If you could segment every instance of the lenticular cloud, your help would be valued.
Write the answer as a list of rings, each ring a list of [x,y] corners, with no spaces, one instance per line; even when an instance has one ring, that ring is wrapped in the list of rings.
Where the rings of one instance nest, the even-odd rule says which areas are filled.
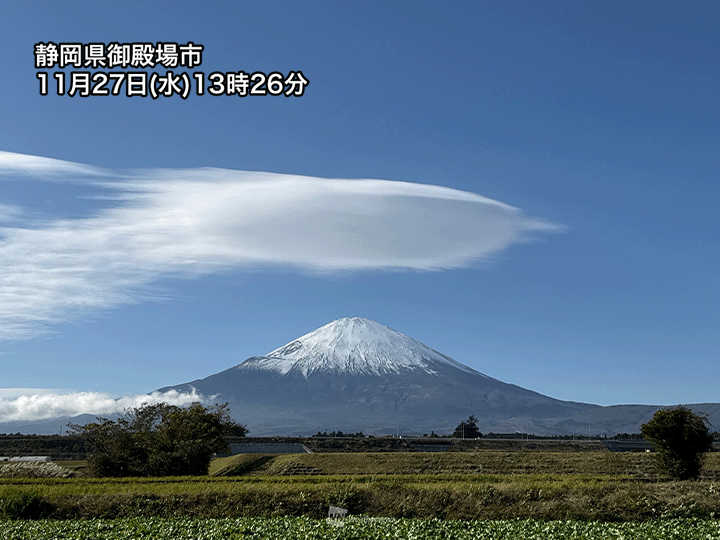
[[[39,179],[101,186],[112,194],[105,197],[114,204],[96,207],[82,217],[62,217],[32,221],[32,209],[21,208],[0,199],[7,217],[0,227],[0,339],[25,339],[45,330],[48,325],[85,312],[144,299],[149,286],[168,276],[189,277],[241,268],[283,267],[318,274],[342,271],[389,270],[435,271],[471,266],[537,234],[560,230],[557,225],[526,216],[518,209],[476,194],[435,185],[368,179],[348,180],[220,169],[178,169],[115,171],[52,159],[0,152],[0,181],[35,181]]]

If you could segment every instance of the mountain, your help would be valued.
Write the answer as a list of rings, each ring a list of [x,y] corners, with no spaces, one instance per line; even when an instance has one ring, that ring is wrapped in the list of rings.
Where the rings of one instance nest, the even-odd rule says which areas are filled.
[[[642,423],[647,422],[660,407],[652,405],[620,405],[607,407],[559,400],[492,378],[452,359],[409,337],[371,320],[346,317],[330,323],[262,356],[252,357],[232,368],[199,380],[158,390],[198,391],[212,401],[229,403],[233,417],[248,427],[252,436],[277,435],[306,435],[321,431],[362,431],[367,434],[419,435],[433,431],[440,434],[451,433],[458,424],[472,414],[479,419],[478,426],[481,432],[523,432],[541,435],[638,433]],[[63,431],[68,422],[79,424],[95,420],[95,414],[72,418],[57,418],[33,421],[0,423],[0,433],[23,433],[54,434]],[[720,426],[720,403],[688,404],[695,412],[706,413],[715,430]]]
[[[250,428],[252,436],[305,434],[327,430],[360,431],[377,434],[388,433],[414,434],[450,432],[472,413],[478,418],[481,431],[509,432],[520,431],[541,434],[588,432],[587,419],[603,407],[559,400],[492,378],[452,359],[403,334],[371,320],[360,318],[345,318],[334,321],[263,356],[252,357],[236,366],[206,378],[159,390],[197,391],[220,402],[228,402],[233,416]]]

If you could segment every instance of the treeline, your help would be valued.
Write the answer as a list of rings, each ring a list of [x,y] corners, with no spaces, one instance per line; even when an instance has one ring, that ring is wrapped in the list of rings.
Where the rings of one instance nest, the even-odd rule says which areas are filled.
[[[334,431],[330,433],[326,431],[322,432],[319,431],[311,437],[320,438],[318,437],[333,438],[347,437],[350,438],[363,438],[366,436],[362,432],[350,433],[345,433],[339,430],[338,431]]]
[[[91,451],[84,438],[76,435],[42,435],[0,434],[0,456],[48,456],[54,460],[85,460]],[[592,437],[585,435],[556,435],[552,436],[518,433],[506,433],[489,432],[480,434],[479,440],[504,440],[511,441],[526,440],[533,441],[542,440],[559,441],[613,441],[644,441],[641,434],[622,433],[611,437],[597,435]],[[319,441],[323,439],[350,439],[358,441],[364,441],[363,445],[367,446],[366,451],[375,449],[398,450],[402,448],[385,448],[395,436],[367,436],[360,432],[346,432],[338,430],[330,432],[318,432],[309,438]],[[405,436],[398,441],[420,438],[438,440],[457,438],[450,434],[437,435],[434,431],[429,434]],[[720,441],[720,434],[716,432],[711,434],[714,441]],[[339,446],[335,451],[344,451]],[[287,438],[281,437],[277,440],[284,440]]]
[[[598,434],[585,436],[577,434],[549,436],[515,432],[511,433],[499,433],[491,432],[485,434],[481,433],[477,425],[479,421],[473,414],[457,426],[452,434],[441,436],[445,438],[476,439],[510,439],[515,440],[519,439],[530,440],[556,440],[560,441],[567,440],[635,440],[640,441],[644,440],[643,435],[639,433],[635,434],[622,433],[609,438],[605,435]],[[432,432],[430,438],[437,437],[436,433]],[[428,437],[426,433],[423,437]]]
[[[644,440],[642,434],[626,434],[628,433],[617,434],[611,437],[604,434],[597,434],[592,436],[575,434],[573,435],[541,435],[521,433],[501,433],[489,432],[481,435],[480,438],[487,439],[527,440],[555,440],[559,441],[572,440],[635,440],[640,441]],[[447,435],[446,437],[451,437],[451,435]]]
[[[24,456],[33,455],[48,456],[55,460],[85,460],[90,451],[84,439],[76,435],[42,435],[0,434],[0,456]],[[490,432],[481,434],[480,439],[525,440],[555,440],[559,441],[570,440],[643,440],[642,435],[625,433],[616,435],[612,437],[596,437],[559,435],[553,436],[515,433],[501,433]],[[385,437],[366,436],[361,432],[345,432],[341,430],[329,432],[318,432],[310,437],[314,439],[329,438],[380,439]],[[439,435],[433,432],[429,434],[424,434],[419,438],[440,439],[446,439],[453,438],[451,434]],[[714,440],[720,440],[718,433],[714,433]]]

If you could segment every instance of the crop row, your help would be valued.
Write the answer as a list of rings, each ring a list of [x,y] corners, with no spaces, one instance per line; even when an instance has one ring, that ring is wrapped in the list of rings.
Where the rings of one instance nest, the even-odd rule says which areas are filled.
[[[317,518],[327,515],[329,505],[346,507],[354,514],[400,518],[477,519],[531,519],[552,520],[563,519],[637,522],[677,518],[717,519],[720,506],[720,487],[708,482],[680,482],[652,483],[605,481],[589,478],[571,481],[524,478],[525,482],[490,481],[484,478],[479,481],[415,481],[411,478],[341,478],[294,477],[292,482],[275,482],[269,477],[254,482],[232,481],[193,482],[193,478],[148,482],[93,483],[80,479],[48,479],[44,481],[8,479],[0,483],[0,517],[21,518],[87,519],[113,517],[172,517],[185,516],[215,518],[298,516]]]
[[[628,540],[703,540],[720,537],[720,522],[713,520],[674,520],[637,523],[618,523],[559,521],[452,521],[409,519],[373,519],[347,518],[339,520],[319,520],[283,517],[279,518],[198,519],[180,518],[173,519],[141,518],[106,520],[78,520],[0,521],[0,537],[9,540],[135,540],[141,538],[152,538],[158,540],[200,540],[260,538],[268,540],[311,539],[407,539],[420,540],[431,539],[506,540],[521,538],[528,540],[568,540],[572,539],[599,540],[623,539]]]

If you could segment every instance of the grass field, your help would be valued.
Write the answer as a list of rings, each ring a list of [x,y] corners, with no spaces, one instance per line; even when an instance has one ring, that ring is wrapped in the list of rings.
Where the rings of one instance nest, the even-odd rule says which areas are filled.
[[[96,479],[92,478],[0,478],[0,516],[41,518],[175,517],[218,518],[290,516],[325,517],[329,505],[345,507],[353,514],[398,518],[483,519],[597,520],[612,522],[638,522],[661,519],[684,518],[712,519],[720,516],[720,454],[710,454],[702,480],[689,482],[668,482],[655,472],[650,454],[595,452],[571,453],[486,451],[474,453],[403,453],[242,455],[213,461],[210,477]]]
[[[624,476],[639,480],[657,480],[661,478],[655,469],[652,453],[578,452],[518,452],[482,451],[478,452],[411,453],[396,452],[292,454],[276,455],[247,454],[215,459],[211,465],[210,474],[280,475],[303,469],[321,474],[361,475],[414,474],[459,474],[463,475],[492,474],[508,475],[527,474],[563,475],[574,474]],[[720,453],[710,453],[703,471],[703,479],[720,481]]]

